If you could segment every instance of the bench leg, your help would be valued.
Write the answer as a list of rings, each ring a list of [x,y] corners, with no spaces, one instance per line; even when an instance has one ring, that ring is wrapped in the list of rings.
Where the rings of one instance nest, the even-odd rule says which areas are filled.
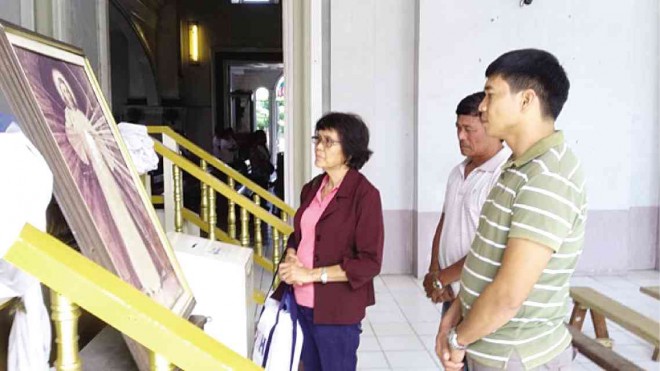
[[[608,332],[607,327],[605,316],[597,312],[592,309],[590,311],[594,327],[596,338],[597,341],[606,347],[612,349],[612,341],[609,336]]]
[[[569,323],[570,325],[579,330],[582,330],[584,319],[586,315],[587,308],[577,303],[575,303],[574,307]]]
[[[652,360],[657,362],[659,359],[660,348],[659,347],[655,347],[652,357]]]

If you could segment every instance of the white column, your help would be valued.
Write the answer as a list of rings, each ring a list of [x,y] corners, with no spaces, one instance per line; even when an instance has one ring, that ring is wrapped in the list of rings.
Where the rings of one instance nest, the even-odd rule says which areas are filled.
[[[35,13],[34,0],[20,0],[20,18],[21,20],[20,25],[23,27],[35,31]]]
[[[276,99],[276,92],[277,86],[272,87],[274,88],[269,89],[269,106],[270,131],[269,129],[270,134],[269,143],[270,143],[271,161],[272,163],[276,164],[277,154],[278,144],[277,146],[278,132],[278,109]]]
[[[164,202],[163,206],[164,210],[165,222],[163,226],[166,232],[174,231],[174,221],[175,217],[174,210],[174,193],[173,172],[172,167],[173,163],[165,157],[163,155],[163,179],[164,189],[163,194]],[[174,152],[178,153],[178,145],[174,140],[166,135],[163,135],[162,140],[163,145]]]
[[[309,62],[310,76],[309,80],[310,114],[308,123],[309,127],[309,131],[313,136],[316,121],[322,116],[323,112],[323,19],[322,17],[323,5],[321,0],[311,0],[309,4],[309,20],[308,24],[309,36]],[[321,173],[321,170],[313,166],[313,160],[315,150],[312,145],[307,146],[309,157],[309,168],[312,177]]]
[[[112,108],[110,65],[110,47],[109,8],[109,0],[97,0],[97,17],[98,49],[98,55],[99,65],[98,78],[101,88],[106,100]]]
[[[315,122],[323,112],[322,55],[322,0],[301,1],[293,0],[283,0],[283,38],[284,72],[286,82],[285,103],[286,127],[285,136],[286,140],[285,161],[285,201],[295,206],[299,201],[298,193],[301,189],[303,184],[311,178],[313,169],[311,145],[311,137]]]
[[[69,42],[70,38],[68,26],[69,24],[69,6],[70,2],[67,0],[52,0],[53,14],[53,36],[54,38],[63,42]]]

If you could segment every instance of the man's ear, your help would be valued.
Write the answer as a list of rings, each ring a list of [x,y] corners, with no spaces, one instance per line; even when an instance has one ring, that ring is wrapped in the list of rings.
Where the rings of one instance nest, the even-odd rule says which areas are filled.
[[[533,103],[535,103],[538,98],[535,91],[532,89],[527,89],[521,92],[521,110],[525,111],[526,110],[530,107],[531,107]]]

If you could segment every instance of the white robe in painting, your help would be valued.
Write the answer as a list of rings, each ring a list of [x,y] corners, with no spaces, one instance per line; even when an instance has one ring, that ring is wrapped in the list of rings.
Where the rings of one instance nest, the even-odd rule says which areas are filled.
[[[112,172],[115,166],[113,157],[106,143],[114,140],[113,136],[106,136],[95,130],[92,124],[84,113],[75,108],[66,107],[65,112],[65,129],[68,140],[77,155],[86,165],[90,165],[98,179],[102,193],[107,203],[113,221],[132,221],[130,213],[121,194],[120,188]],[[154,299],[160,301],[158,296],[162,294],[160,276],[152,264],[143,264],[151,261],[151,257],[146,249],[140,248],[143,244],[142,238],[135,224],[131,222],[123,222],[121,230],[121,237],[125,243],[127,255],[134,266],[142,266],[136,272],[143,287],[142,291]]]

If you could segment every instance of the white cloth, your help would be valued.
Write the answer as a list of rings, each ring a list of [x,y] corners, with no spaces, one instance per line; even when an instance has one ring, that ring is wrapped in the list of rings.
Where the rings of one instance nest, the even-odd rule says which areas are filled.
[[[157,169],[159,161],[158,157],[154,149],[153,139],[148,134],[146,126],[123,122],[118,123],[119,131],[120,132],[136,168],[136,169],[140,175],[145,174],[150,171]]]
[[[10,126],[5,133],[0,133],[0,172],[6,179],[0,183],[0,225],[2,229],[0,236],[0,257],[4,256],[18,236],[26,222],[42,230],[46,228],[45,210],[52,196],[52,175],[44,159],[24,135],[14,126]],[[41,370],[48,370],[48,361],[50,354],[51,330],[47,311],[43,299],[39,281],[16,268],[4,260],[0,260],[0,298],[22,297],[25,311],[17,311],[10,331],[8,355],[8,371]]]
[[[475,169],[464,179],[465,168],[469,160],[467,159],[456,166],[451,172],[448,179],[443,210],[444,216],[444,221],[439,248],[439,260],[440,268],[443,269],[455,263],[467,255],[473,241],[479,221],[481,209],[490,191],[499,177],[501,167],[511,155],[509,147],[503,147],[497,154],[480,166]],[[455,281],[452,285],[453,293],[458,294],[460,283]]]

